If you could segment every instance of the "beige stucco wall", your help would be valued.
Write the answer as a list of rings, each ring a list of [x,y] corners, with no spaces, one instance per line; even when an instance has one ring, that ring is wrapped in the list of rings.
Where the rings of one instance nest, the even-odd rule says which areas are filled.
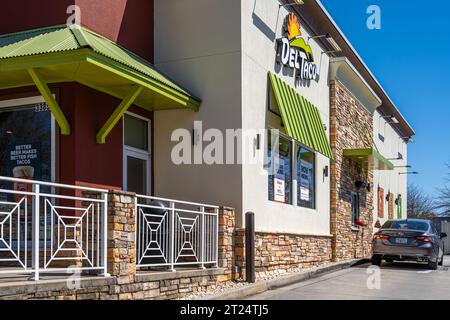
[[[268,201],[268,178],[262,163],[237,165],[174,165],[169,157],[174,143],[169,143],[172,131],[178,128],[193,129],[193,120],[202,120],[204,128],[257,130],[269,127],[268,96],[268,70],[272,71],[293,87],[318,108],[329,135],[329,97],[328,76],[329,58],[314,41],[310,40],[321,79],[297,86],[291,71],[281,68],[276,63],[275,40],[282,36],[282,24],[289,11],[278,8],[278,1],[228,0],[173,0],[169,1],[155,0],[155,64],[164,72],[202,100],[200,111],[196,113],[189,111],[161,111],[155,113],[154,126],[154,149],[155,195],[180,199],[232,206],[237,209],[237,226],[243,225],[243,214],[249,210],[256,213],[256,227],[258,231],[322,235],[329,235],[329,178],[323,178],[323,168],[331,162],[325,157],[318,154],[316,170],[316,211]],[[263,136],[260,150],[255,150],[253,145],[243,145],[243,154],[261,158],[266,150],[266,142]],[[302,28],[303,36],[307,39],[308,33]]]
[[[397,158],[400,152],[403,156],[403,160],[390,160],[396,166],[404,166],[408,164],[407,145],[404,141],[388,122],[390,122],[390,119],[382,118],[377,110],[374,115],[374,138],[377,148],[383,156],[389,159]],[[377,194],[379,186],[384,189],[384,198],[389,191],[394,194],[394,199],[396,199],[398,194],[402,194],[402,218],[407,218],[407,175],[399,175],[400,172],[406,172],[412,170],[407,168],[396,168],[391,171],[374,171],[374,189],[375,193],[374,202],[374,222],[375,224],[378,216],[378,198]],[[388,202],[384,201],[384,218],[380,219],[380,223],[384,223],[388,218]],[[397,207],[394,203],[394,217],[397,218]],[[378,137],[380,133],[384,136],[385,140],[383,143]]]
[[[283,8],[279,9],[278,1],[242,1],[242,106],[242,125],[244,129],[263,129],[275,124],[274,114],[268,112],[268,71],[270,70],[290,85],[319,109],[322,120],[327,125],[327,136],[329,132],[329,95],[328,76],[329,58],[321,49],[314,40],[310,41],[320,77],[318,82],[314,81],[301,85],[295,84],[292,72],[289,68],[282,68],[276,62],[275,40],[282,37],[282,26],[288,11]],[[256,227],[258,231],[329,235],[330,226],[329,217],[330,196],[329,189],[329,178],[323,178],[323,167],[330,164],[328,159],[321,155],[317,155],[316,176],[316,193],[317,199],[316,210],[301,208],[296,206],[276,203],[268,200],[268,177],[263,171],[261,165],[254,165],[248,164],[243,166],[243,211],[254,211],[256,216]],[[256,152],[266,152],[267,148],[265,138],[262,143],[263,148]],[[309,35],[302,25],[302,35],[306,41]]]
[[[204,130],[211,128],[241,128],[241,105],[240,0],[194,0],[190,1],[180,0],[155,0],[155,63],[157,67],[191,92],[203,100],[199,112],[178,110],[154,112],[154,193],[158,196],[235,207],[240,213],[242,206],[242,182],[241,167],[237,165],[224,166],[220,165],[174,165],[171,160],[171,151],[176,142],[170,142],[172,131],[179,128],[185,128],[192,132],[194,119],[203,121]]]

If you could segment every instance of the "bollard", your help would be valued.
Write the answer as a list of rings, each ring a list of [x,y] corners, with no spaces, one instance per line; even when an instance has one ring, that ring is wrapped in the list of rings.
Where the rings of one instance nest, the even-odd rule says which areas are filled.
[[[255,216],[253,212],[247,212],[245,215],[245,246],[246,268],[246,281],[249,283],[255,283],[255,241]]]

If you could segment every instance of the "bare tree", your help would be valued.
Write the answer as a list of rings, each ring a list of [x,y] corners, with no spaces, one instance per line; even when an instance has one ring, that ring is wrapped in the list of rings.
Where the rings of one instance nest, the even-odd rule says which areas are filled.
[[[447,184],[442,187],[438,189],[438,194],[436,204],[436,209],[439,210],[441,215],[450,215],[450,185],[449,187],[450,181],[450,163],[446,163],[447,167],[449,171],[447,174]]]
[[[423,190],[414,184],[410,184],[408,187],[408,200],[407,204],[408,218],[429,219],[437,216],[435,209],[435,205],[433,200],[429,196],[425,194]]]

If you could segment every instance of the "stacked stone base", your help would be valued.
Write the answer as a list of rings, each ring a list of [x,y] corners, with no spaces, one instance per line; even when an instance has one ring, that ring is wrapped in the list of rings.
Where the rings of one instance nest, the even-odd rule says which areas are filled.
[[[223,269],[210,269],[208,270],[196,270],[173,273],[159,274],[137,274],[135,280],[131,282],[129,276],[104,278],[99,277],[63,280],[61,282],[47,281],[40,282],[37,286],[33,283],[21,284],[10,284],[7,286],[0,286],[0,300],[132,300],[150,300],[173,299],[181,298],[191,293],[212,290],[219,286],[228,284],[229,280]]]
[[[320,266],[332,262],[332,236],[326,236],[303,235],[293,234],[268,233],[257,232],[255,236],[255,266],[257,278],[262,278],[288,272],[293,272],[302,269]],[[242,276],[245,277],[245,230],[236,230],[236,263],[240,268]]]

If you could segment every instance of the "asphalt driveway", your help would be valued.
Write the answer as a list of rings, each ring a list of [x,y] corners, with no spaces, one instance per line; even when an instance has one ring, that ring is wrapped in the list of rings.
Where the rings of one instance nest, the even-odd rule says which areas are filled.
[[[396,262],[392,263],[384,262],[380,268],[374,267],[369,264],[365,264],[332,273],[313,279],[286,287],[273,290],[248,298],[247,300],[257,299],[266,300],[328,300],[332,299],[345,300],[364,300],[368,299],[393,300],[409,299],[430,300],[450,300],[450,256],[445,256],[444,266],[440,266],[437,271],[429,270],[426,265],[421,264]]]

